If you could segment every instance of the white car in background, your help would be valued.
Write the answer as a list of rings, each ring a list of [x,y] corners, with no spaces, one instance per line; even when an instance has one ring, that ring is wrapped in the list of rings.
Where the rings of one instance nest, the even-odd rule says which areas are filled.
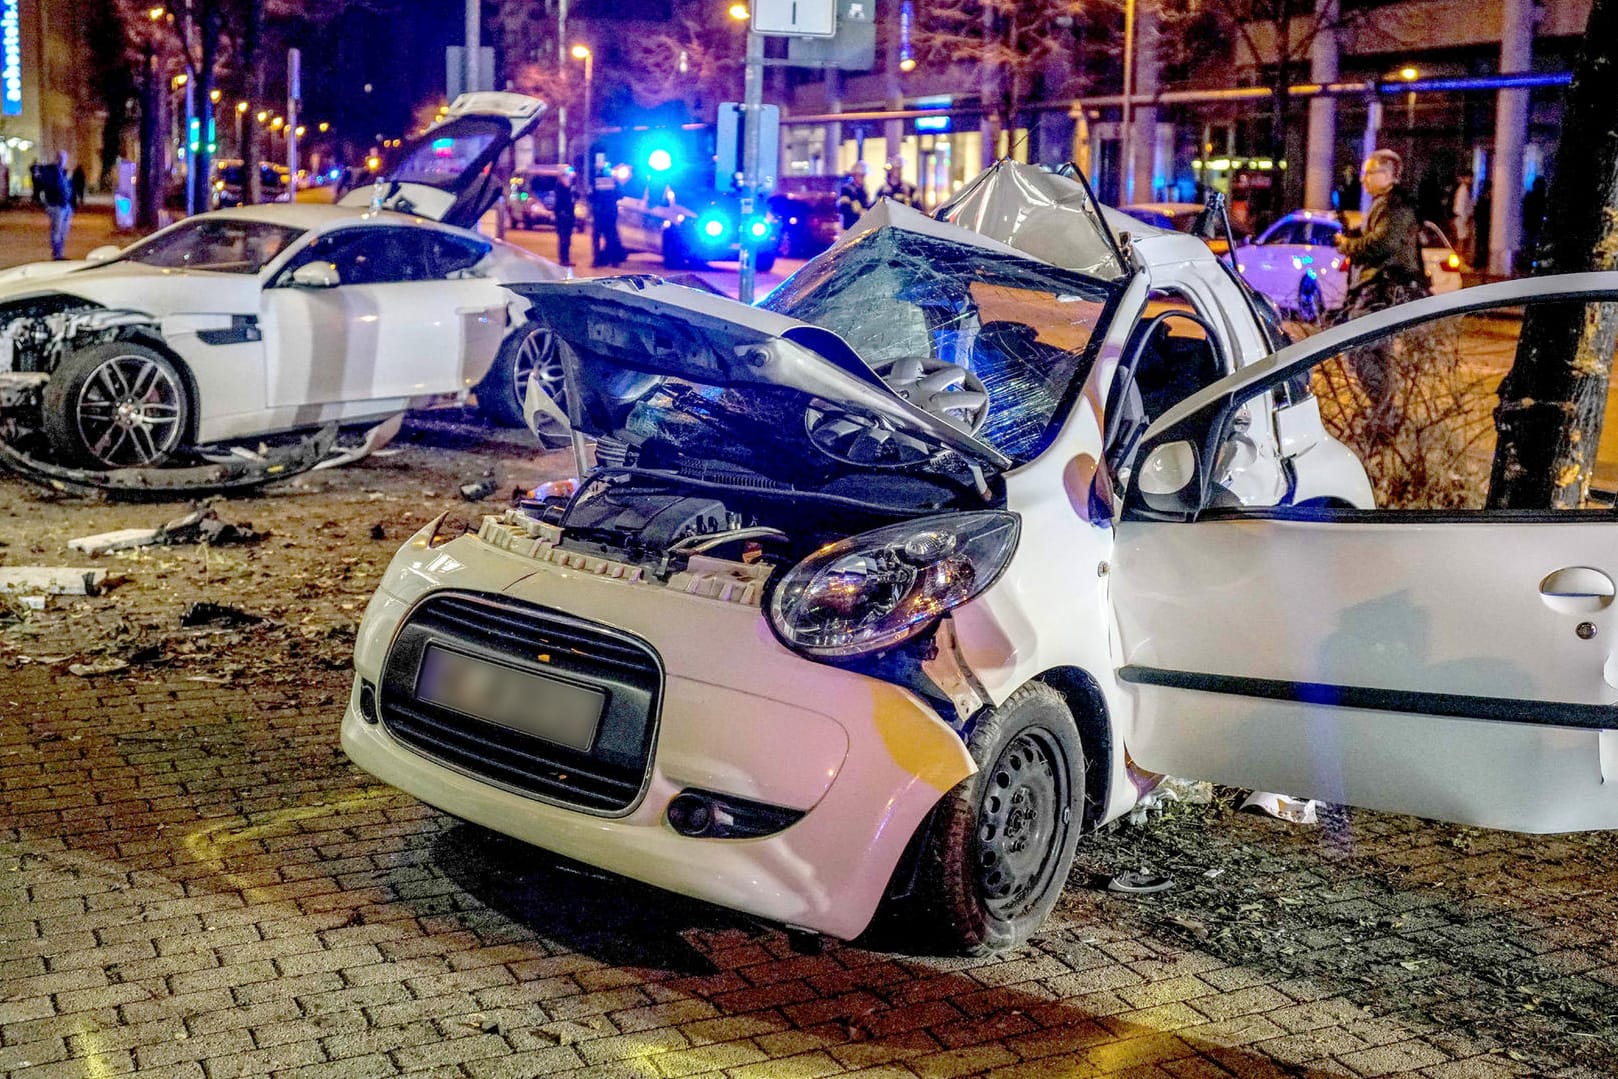
[[[1358,211],[1299,210],[1286,215],[1250,242],[1241,243],[1236,250],[1238,271],[1255,289],[1275,302],[1282,310],[1312,322],[1344,305],[1348,289],[1348,258],[1336,250],[1332,241],[1345,227],[1358,228],[1362,217]],[[1433,294],[1449,292],[1461,288],[1461,274],[1469,269],[1437,226],[1424,221],[1421,236],[1423,262]]]
[[[331,424],[369,424],[412,407],[461,400],[475,387],[484,410],[508,422],[521,422],[520,397],[539,341],[524,321],[527,304],[505,286],[561,278],[564,272],[544,260],[468,230],[501,192],[490,167],[511,141],[537,124],[544,104],[519,95],[483,94],[459,98],[447,121],[405,149],[398,164],[375,188],[352,193],[341,205],[290,203],[228,209],[190,217],[123,249],[99,248],[86,261],[30,264],[0,274],[0,413],[7,442],[36,446],[65,465],[99,469],[160,466],[191,447]]]

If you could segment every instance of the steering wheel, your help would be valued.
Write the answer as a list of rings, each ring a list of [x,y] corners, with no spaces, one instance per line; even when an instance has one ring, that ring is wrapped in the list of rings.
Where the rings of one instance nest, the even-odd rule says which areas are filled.
[[[873,369],[904,400],[968,433],[976,433],[986,420],[989,409],[989,396],[981,379],[965,367],[929,356],[904,356],[881,362]]]

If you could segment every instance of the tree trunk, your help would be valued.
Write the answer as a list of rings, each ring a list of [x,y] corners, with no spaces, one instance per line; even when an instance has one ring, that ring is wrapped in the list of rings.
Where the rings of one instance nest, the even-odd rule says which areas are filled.
[[[246,134],[245,145],[239,149],[243,160],[242,171],[242,201],[244,205],[257,205],[262,199],[260,168],[260,144],[261,130],[256,118],[256,112],[263,107],[264,97],[263,59],[261,53],[265,19],[265,0],[251,0],[244,36],[243,59],[249,72],[249,113],[243,119],[243,129]]]
[[[195,172],[192,179],[196,210],[200,213],[211,208],[214,151],[209,146],[217,138],[216,108],[211,96],[216,84],[215,72],[221,29],[221,15],[218,8],[218,0],[204,0],[201,17],[200,67],[197,73],[196,115],[198,122],[198,149],[193,158]]]
[[[160,190],[162,183],[162,169],[159,162],[158,114],[160,95],[157,85],[158,77],[154,50],[149,41],[144,48],[141,89],[142,95],[140,114],[140,172],[137,183],[137,227],[143,230],[154,230],[159,223]]]
[[[1618,326],[1618,304],[1600,304],[1592,314],[1584,304],[1537,305],[1525,319],[1513,367],[1500,387],[1495,419],[1499,434],[1487,504],[1491,508],[1571,508],[1582,504],[1594,466]],[[1538,274],[1618,269],[1618,117],[1611,108],[1611,90],[1618,78],[1618,0],[1594,0],[1568,97],[1538,260]]]

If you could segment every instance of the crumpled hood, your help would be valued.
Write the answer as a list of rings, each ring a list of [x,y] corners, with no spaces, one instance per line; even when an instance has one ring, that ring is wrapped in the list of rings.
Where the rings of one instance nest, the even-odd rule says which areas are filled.
[[[1116,280],[1130,273],[1106,218],[1085,184],[1077,179],[1004,159],[980,174],[937,213],[937,218],[966,228],[1056,266],[1107,281]]]
[[[261,282],[256,275],[159,268],[133,262],[117,260],[103,263],[48,262],[25,265],[0,274],[0,303],[46,293],[73,295],[108,308],[133,309],[158,315],[188,313],[258,313]],[[69,266],[64,272],[50,272],[56,267]]]
[[[656,376],[670,376],[704,386],[743,388],[752,386],[796,391],[806,406],[819,399],[877,418],[880,422],[999,471],[1013,462],[998,450],[942,418],[917,407],[894,391],[834,332],[776,313],[646,275],[515,287],[533,306],[534,316],[569,346],[560,351],[569,376],[569,422],[582,433],[633,440],[626,428],[634,404],[651,389]]]

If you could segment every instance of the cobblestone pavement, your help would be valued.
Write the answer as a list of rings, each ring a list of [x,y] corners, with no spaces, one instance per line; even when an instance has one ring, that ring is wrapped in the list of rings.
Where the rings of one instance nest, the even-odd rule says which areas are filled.
[[[22,1078],[140,1076],[670,1076],[1241,1075],[1587,1076],[1618,1073],[1618,951],[1613,922],[1618,868],[1610,835],[1525,838],[1368,813],[1335,814],[1317,828],[1234,814],[1221,801],[1087,839],[1061,909],[1028,948],[993,961],[943,961],[832,943],[820,954],[798,954],[780,929],[599,875],[457,822],[358,773],[336,745],[354,623],[386,559],[411,530],[446,507],[462,522],[484,509],[454,500],[454,484],[492,467],[504,491],[566,468],[560,456],[534,457],[516,434],[490,438],[440,417],[411,424],[399,455],[288,482],[260,497],[216,503],[221,518],[270,532],[256,547],[153,547],[90,561],[66,549],[71,536],[162,521],[185,507],[55,501],[0,479],[0,553],[7,564],[101,565],[122,580],[100,597],[60,599],[0,629],[0,1074]],[[1094,888],[1090,876],[1142,864],[1174,874],[1177,887],[1158,896],[1126,897]],[[178,614],[195,599],[235,605],[267,620],[247,626],[179,628]],[[68,672],[114,660],[129,666],[96,676]]]
[[[492,435],[445,414],[413,420],[395,455],[215,504],[221,518],[270,532],[257,546],[148,548],[91,560],[67,550],[69,537],[165,521],[188,507],[57,500],[0,477],[0,563],[102,566],[116,584],[98,597],[51,600],[44,612],[0,608],[0,1075],[17,1077],[452,1076],[915,1076],[996,1075],[1566,1077],[1618,1074],[1618,861],[1612,836],[1520,837],[1370,813],[1331,813],[1318,828],[1232,813],[1227,798],[1087,838],[1061,908],[1027,948],[995,960],[966,962],[890,954],[849,943],[802,955],[779,929],[600,875],[455,821],[358,773],[336,746],[354,624],[386,560],[415,527],[446,509],[462,524],[486,509],[456,500],[454,488],[491,470],[503,493],[567,470],[565,455],[534,455],[517,434]],[[0,266],[40,257],[42,216],[0,211]],[[1093,886],[1101,876],[1141,865],[1173,874],[1176,887],[1157,896],[1121,896]],[[234,605],[264,622],[181,628],[178,615],[196,600]],[[70,256],[110,239],[110,216],[87,212],[74,224]]]

